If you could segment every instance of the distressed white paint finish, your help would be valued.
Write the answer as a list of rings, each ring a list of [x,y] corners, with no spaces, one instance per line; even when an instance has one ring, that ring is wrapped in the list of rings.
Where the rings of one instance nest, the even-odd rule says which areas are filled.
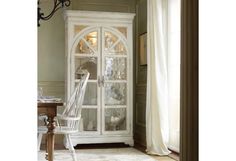
[[[79,42],[84,36],[92,31],[98,31],[98,48],[97,52],[92,56],[97,58],[97,76],[101,78],[104,74],[105,61],[104,60],[105,56],[104,49],[104,31],[108,31],[112,33],[117,36],[119,40],[123,43],[126,49],[127,53],[126,55],[119,55],[113,57],[122,57],[126,58],[127,64],[127,79],[123,80],[115,81],[118,82],[122,82],[126,83],[127,94],[126,97],[127,102],[125,106],[123,106],[126,110],[126,130],[105,131],[105,102],[104,104],[105,93],[104,86],[99,86],[98,79],[94,80],[89,80],[89,82],[97,83],[98,86],[97,91],[97,97],[98,101],[97,105],[89,106],[83,106],[83,108],[97,109],[97,131],[83,131],[76,134],[71,137],[73,145],[79,144],[102,143],[110,143],[123,142],[132,146],[134,144],[133,137],[133,34],[133,26],[133,22],[134,14],[130,13],[104,12],[67,10],[64,14],[66,33],[66,78],[65,82],[66,82],[65,88],[66,94],[65,93],[67,99],[70,94],[72,90],[73,92],[74,85],[77,80],[75,78],[75,58],[89,57],[85,54],[83,55],[75,52],[76,47]],[[116,29],[116,27],[125,27],[127,30],[127,38]],[[88,26],[80,31],[81,32],[75,34],[74,27],[79,25]],[[109,107],[112,108],[122,108],[116,105]],[[64,141],[65,146],[67,147],[67,143]]]

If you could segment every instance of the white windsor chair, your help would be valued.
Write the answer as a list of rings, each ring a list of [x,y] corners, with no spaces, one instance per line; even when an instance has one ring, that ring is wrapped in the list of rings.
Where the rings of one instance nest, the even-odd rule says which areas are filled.
[[[65,108],[62,114],[57,114],[56,119],[55,117],[56,123],[56,127],[54,131],[54,134],[64,134],[69,146],[69,149],[72,154],[73,160],[76,161],[76,155],[70,136],[70,134],[77,133],[79,130],[79,125],[81,117],[82,105],[84,98],[87,83],[90,73],[86,71],[86,72],[83,73],[83,75],[80,80],[76,85],[73,92],[65,106]],[[42,135],[47,133],[47,127],[45,126],[39,126],[38,129],[38,151],[40,150],[40,146],[42,138]]]

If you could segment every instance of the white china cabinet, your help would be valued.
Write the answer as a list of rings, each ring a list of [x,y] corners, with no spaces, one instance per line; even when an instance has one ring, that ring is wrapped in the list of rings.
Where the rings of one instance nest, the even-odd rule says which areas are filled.
[[[100,143],[108,143],[123,142],[132,146],[133,144],[133,60],[133,22],[134,14],[128,13],[105,12],[83,11],[65,11],[66,47],[66,97],[68,98],[75,85],[79,80],[81,72],[85,69],[90,72],[90,76],[87,87],[82,109],[82,118],[80,126],[80,132],[71,136],[73,145],[79,144]]]

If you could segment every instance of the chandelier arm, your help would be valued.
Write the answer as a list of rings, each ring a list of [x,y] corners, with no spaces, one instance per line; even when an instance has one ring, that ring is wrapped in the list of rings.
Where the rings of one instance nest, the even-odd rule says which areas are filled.
[[[71,2],[69,1],[71,0],[64,0],[64,3],[63,4],[67,7],[69,7]]]
[[[40,15],[40,19],[45,20],[47,20],[51,18],[56,11],[60,8],[62,7],[58,7],[60,4],[60,0],[59,1],[55,0],[54,1],[54,6],[52,10],[49,15],[45,16],[43,15],[45,14]]]
[[[70,6],[70,0],[54,0],[54,6],[51,12],[46,16],[43,15],[45,14],[40,11],[41,9],[42,8],[38,7],[38,26],[40,26],[39,21],[40,19],[44,20],[48,20],[53,16],[55,12],[61,8],[63,8],[65,5],[66,7]],[[41,0],[38,0],[38,4],[39,6],[39,1]]]

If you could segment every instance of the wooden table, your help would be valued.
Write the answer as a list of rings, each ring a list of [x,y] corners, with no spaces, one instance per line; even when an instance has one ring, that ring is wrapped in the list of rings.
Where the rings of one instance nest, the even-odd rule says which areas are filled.
[[[38,116],[39,114],[43,114],[47,115],[48,119],[47,121],[49,122],[47,126],[48,130],[47,135],[47,148],[46,150],[48,154],[46,157],[47,160],[49,161],[53,161],[54,143],[54,131],[55,127],[56,127],[54,118],[57,114],[57,106],[61,106],[64,104],[61,102],[52,102],[48,103],[38,102]]]

